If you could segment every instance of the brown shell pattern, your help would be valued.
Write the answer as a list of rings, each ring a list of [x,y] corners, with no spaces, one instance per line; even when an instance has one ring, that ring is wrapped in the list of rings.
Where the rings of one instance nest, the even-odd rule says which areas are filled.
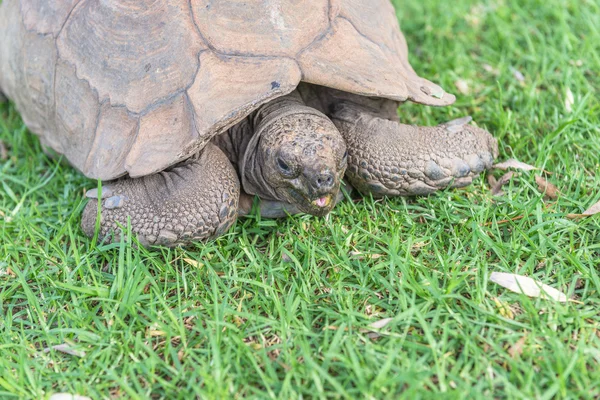
[[[390,0],[205,0],[4,0],[0,8],[0,86],[15,102],[29,128],[41,137],[42,143],[65,155],[71,163],[89,177],[107,180],[128,174],[133,177],[155,173],[186,158],[203,147],[212,137],[238,122],[262,104],[293,91],[301,80],[353,93],[432,105],[448,105],[455,97],[446,93],[438,86],[418,76],[408,62],[406,45]]]

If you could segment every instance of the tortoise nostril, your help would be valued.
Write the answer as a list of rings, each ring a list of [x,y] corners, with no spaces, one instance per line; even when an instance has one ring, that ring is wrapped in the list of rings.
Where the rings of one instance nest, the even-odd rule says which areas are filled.
[[[332,174],[330,173],[323,173],[318,175],[314,181],[314,185],[316,189],[323,189],[328,190],[332,188],[334,183],[334,178]]]

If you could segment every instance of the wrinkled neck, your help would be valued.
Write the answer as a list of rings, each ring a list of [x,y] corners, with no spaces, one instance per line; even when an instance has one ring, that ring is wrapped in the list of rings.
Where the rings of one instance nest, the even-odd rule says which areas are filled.
[[[262,127],[277,119],[287,110],[297,110],[301,113],[302,108],[310,109],[305,104],[297,91],[294,91],[286,95],[273,100],[262,106],[249,116],[249,120],[253,127],[254,135]]]
[[[257,195],[261,198],[268,200],[281,200],[274,189],[269,183],[266,177],[264,169],[265,164],[264,153],[260,150],[261,142],[260,144],[261,135],[255,133],[252,138],[246,151],[240,173],[240,177],[242,182],[242,186],[245,192],[252,195]]]

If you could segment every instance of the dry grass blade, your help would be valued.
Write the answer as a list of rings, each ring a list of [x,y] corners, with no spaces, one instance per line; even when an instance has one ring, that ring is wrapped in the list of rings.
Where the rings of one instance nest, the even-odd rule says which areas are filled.
[[[484,224],[482,225],[485,226],[491,226],[495,223],[499,225],[520,220],[524,218],[525,216],[523,215],[522,215],[508,219],[504,219],[499,221],[491,221]]]
[[[550,298],[560,302],[567,302],[568,300],[567,296],[563,293],[551,287],[533,279],[515,274],[495,272],[492,272],[490,279],[491,281],[516,293],[524,294],[530,297],[545,298]]]
[[[568,213],[567,218],[572,219],[576,219],[583,218],[595,215],[599,213],[600,213],[600,201],[593,205],[581,214],[569,214]]]
[[[494,196],[498,196],[504,194],[503,190],[502,192],[502,187],[506,184],[512,179],[515,174],[514,172],[510,171],[509,171],[500,178],[491,189],[491,194]]]
[[[522,170],[527,171],[538,170],[538,168],[522,162],[518,160],[514,159],[510,159],[503,162],[494,165],[493,168],[502,170],[506,170],[510,168]]]
[[[66,344],[58,344],[60,345],[55,345],[50,347],[43,350],[46,353],[50,352],[51,350],[55,350],[63,353],[75,356],[80,357],[80,358],[85,357],[86,353],[83,351],[77,350],[71,347],[70,345]]]
[[[536,175],[535,178],[536,183],[538,186],[538,190],[543,193],[549,198],[554,200],[558,198],[559,193],[560,193],[557,187],[553,184],[547,181],[547,180],[540,176]]]

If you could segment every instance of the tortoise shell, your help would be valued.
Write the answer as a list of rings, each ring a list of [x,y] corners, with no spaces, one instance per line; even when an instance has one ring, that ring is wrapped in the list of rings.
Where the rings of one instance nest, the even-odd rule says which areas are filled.
[[[44,144],[65,155],[72,164],[90,178],[109,180],[125,175],[137,177],[161,171],[200,150],[210,139],[238,122],[264,103],[293,91],[301,81],[362,95],[432,105],[449,105],[456,99],[436,85],[418,76],[408,62],[406,42],[400,31],[395,11],[388,0],[58,0],[4,0],[0,8],[0,87],[15,103],[28,127],[39,136]]]

